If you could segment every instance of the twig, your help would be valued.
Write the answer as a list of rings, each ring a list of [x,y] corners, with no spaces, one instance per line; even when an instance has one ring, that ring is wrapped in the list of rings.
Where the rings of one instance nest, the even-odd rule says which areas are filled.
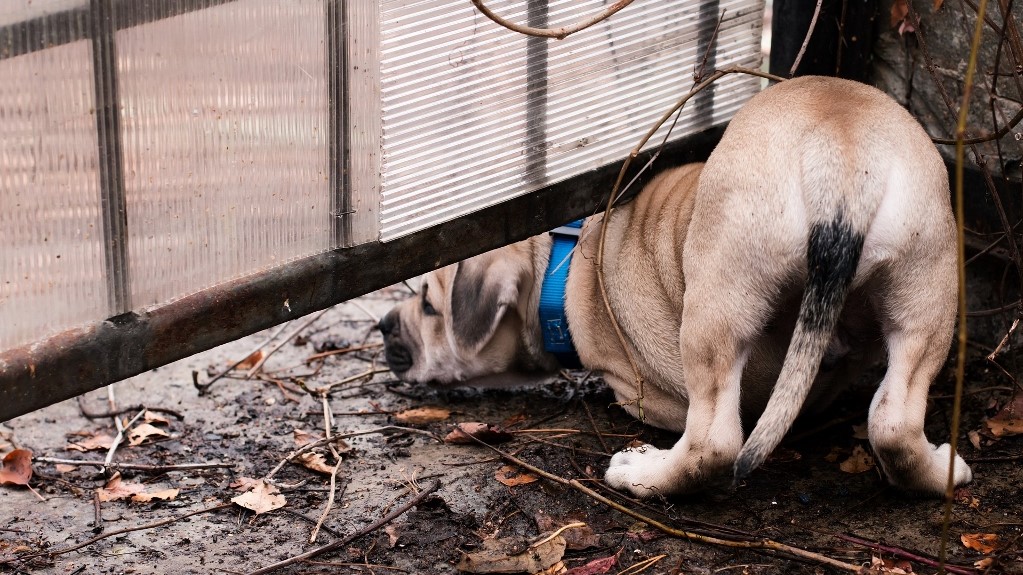
[[[601,432],[597,426],[590,409],[585,401],[581,401],[590,423],[598,440],[605,452],[611,453],[612,451],[606,442]]]
[[[192,378],[194,387],[198,390],[200,396],[204,395],[213,384],[226,376],[253,355],[279,336],[290,324],[289,322],[283,324],[267,339],[258,345],[250,352],[235,362],[226,369],[215,376],[205,383],[199,383],[198,377],[200,372],[192,370]]]
[[[298,456],[306,452],[329,443],[352,437],[379,433],[400,432],[414,433],[426,436],[437,441],[441,441],[436,435],[427,431],[418,429],[398,426],[385,426],[364,431],[335,435],[330,438],[323,438],[305,445],[293,451],[288,455],[274,468],[263,478],[267,481],[271,481],[273,477],[284,465]]]
[[[666,553],[661,555],[655,556],[639,562],[629,567],[624,570],[620,571],[618,575],[637,575],[667,557]]]
[[[817,0],[815,9],[808,29],[800,49],[790,69],[789,76],[791,77],[795,75],[795,73],[805,54],[808,44],[815,29],[822,6],[822,0]],[[841,43],[841,36],[838,42]]]
[[[140,410],[147,410],[152,412],[166,414],[171,416],[180,421],[184,419],[184,415],[177,411],[165,408],[153,407],[147,407],[141,404],[110,411],[102,412],[91,412],[85,407],[84,396],[78,396],[79,409],[82,416],[88,419],[101,419],[115,417],[129,413],[134,413]]]
[[[352,346],[340,349],[322,352],[314,354],[305,359],[305,363],[310,363],[316,360],[335,355],[344,354],[357,351],[382,347],[384,343],[374,343],[362,345]]]
[[[832,536],[841,540],[881,552],[889,554],[932,567],[944,568],[945,571],[958,575],[975,575],[979,572],[973,568],[955,566],[942,563],[935,559],[901,548],[887,545],[866,540],[853,536],[842,534],[833,534]]]
[[[154,465],[110,462],[66,459],[43,457],[34,457],[34,461],[46,463],[80,466],[90,466],[115,470],[130,470],[154,472],[161,473],[169,471],[197,470],[208,469],[232,469],[238,464],[228,463],[200,463],[188,464]]]
[[[247,575],[264,575],[293,564],[304,561],[331,551],[341,548],[357,538],[372,532],[400,516],[406,512],[440,487],[440,482],[438,479],[429,487],[416,495],[400,507],[378,520],[348,536],[308,552],[278,562],[250,573]]]
[[[102,532],[104,529],[101,507],[101,502],[99,496],[99,490],[93,492],[94,519],[93,532],[98,533]]]
[[[1001,314],[1002,313],[1019,308],[1023,304],[1023,300],[1018,300],[1014,302],[997,308],[972,311],[967,312],[967,317],[982,317]]]
[[[317,519],[307,516],[300,512],[287,506],[281,508],[281,510],[291,515],[303,520],[312,525],[316,525],[318,521]],[[320,526],[322,530],[336,537],[344,536],[340,532],[324,524]]]
[[[105,460],[105,464],[109,465],[112,461],[115,453],[123,439],[126,431],[131,428],[134,423],[144,415],[145,410],[141,410],[124,426],[122,426],[118,418],[114,418],[117,425],[118,431],[109,448]]]
[[[471,0],[474,5],[488,18],[499,25],[508,29],[525,35],[552,38],[561,40],[572,34],[587,28],[604,20],[629,5],[634,0],[618,0],[596,15],[571,25],[554,28],[537,28],[520,25],[500,17],[483,4],[483,0]]]
[[[962,140],[962,143],[966,145],[972,145],[1001,139],[1020,123],[1023,119],[1023,109],[1021,109],[1008,123],[994,133]],[[933,137],[931,139],[935,144],[948,145],[956,145],[958,141],[954,139],[939,138]]]
[[[716,46],[716,42],[725,13],[727,9],[722,9],[711,36],[707,43],[707,47],[699,64],[694,69],[693,82],[697,83],[701,82],[711,53]]]
[[[166,525],[197,515],[232,507],[233,503],[226,503],[162,520],[144,525],[124,528],[106,533],[87,540],[82,543],[63,549],[43,551],[16,557],[0,561],[0,565],[5,565],[17,561],[46,556],[50,557],[69,553],[88,546],[107,538],[131,532],[152,529]]]
[[[327,308],[314,315],[313,317],[304,322],[289,335],[279,342],[259,359],[255,365],[247,372],[245,379],[249,379],[262,368],[265,363],[271,356],[315,322],[332,308]]]
[[[860,573],[860,566],[847,563],[807,550],[795,547],[766,538],[753,541],[738,541],[700,534],[671,527],[623,506],[587,487],[577,480],[569,480],[548,472],[509,454],[474,437],[468,436],[475,442],[493,451],[507,461],[551,481],[574,489],[603,504],[655,528],[664,533],[673,537],[722,547],[781,552],[802,559],[834,567],[855,573]]]
[[[994,361],[997,356],[1010,339],[1017,328],[1021,319],[1017,316],[1012,323],[1008,331],[996,347],[986,358],[988,361]]]
[[[336,488],[336,477],[342,461],[338,455],[337,462],[332,471],[330,481],[330,489],[328,499],[326,505],[315,526],[311,534],[309,542],[315,543],[320,529],[334,504]]]

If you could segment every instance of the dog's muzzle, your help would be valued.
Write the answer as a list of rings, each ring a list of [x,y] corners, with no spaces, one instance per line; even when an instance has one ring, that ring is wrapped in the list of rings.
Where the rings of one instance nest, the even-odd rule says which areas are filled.
[[[412,351],[401,340],[401,328],[400,317],[397,310],[392,310],[381,319],[377,327],[383,336],[385,349],[385,359],[391,371],[399,375],[408,371],[413,365]]]

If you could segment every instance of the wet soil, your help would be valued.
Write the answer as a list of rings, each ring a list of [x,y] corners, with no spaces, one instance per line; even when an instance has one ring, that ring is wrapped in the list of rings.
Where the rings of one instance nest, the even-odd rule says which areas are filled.
[[[193,370],[203,382],[244,356],[278,330],[270,330],[114,385],[115,406],[161,408],[169,423],[153,423],[169,434],[117,449],[114,462],[143,464],[230,463],[229,469],[151,471],[122,469],[122,480],[149,490],[180,489],[172,500],[141,503],[119,500],[96,503],[95,494],[111,476],[94,467],[64,467],[36,460],[32,483],[42,500],[21,486],[0,486],[0,571],[15,573],[248,573],[347,536],[398,508],[416,492],[439,481],[440,489],[396,520],[317,558],[275,571],[282,573],[455,573],[462,555],[479,551],[486,539],[518,538],[508,552],[524,549],[540,533],[579,520],[588,526],[570,537],[563,566],[579,573],[841,573],[841,569],[777,552],[736,549],[668,536],[569,487],[543,479],[509,486],[497,480],[515,473],[483,446],[448,444],[423,434],[404,431],[376,432],[349,438],[337,471],[337,496],[315,544],[308,541],[330,493],[330,475],[288,463],[274,476],[288,505],[260,515],[234,505],[148,529],[116,534],[69,553],[64,550],[95,537],[228,503],[243,492],[233,487],[242,477],[262,478],[296,448],[295,429],[322,434],[326,421],[322,399],[305,391],[336,383],[327,399],[337,433],[368,431],[395,424],[445,436],[457,422],[484,422],[503,426],[513,437],[499,448],[562,478],[576,479],[624,506],[676,528],[731,541],[774,540],[850,564],[868,566],[880,560],[920,574],[939,571],[927,562],[941,552],[943,503],[889,489],[870,463],[856,473],[841,469],[858,448],[870,451],[857,429],[864,421],[872,390],[870,383],[849,392],[828,413],[800,422],[781,449],[738,488],[723,484],[693,497],[638,503],[602,488],[599,481],[611,453],[636,440],[669,447],[677,437],[639,424],[613,404],[613,396],[598,378],[574,371],[535,387],[513,390],[439,390],[399,383],[388,373],[370,373],[381,367],[373,319],[409,293],[399,285],[335,307],[267,360],[264,379],[242,379],[238,370],[200,395],[192,383]],[[980,434],[979,450],[969,439],[1011,394],[1012,381],[977,351],[968,368],[959,451],[972,463],[976,479],[957,493],[949,522],[948,561],[971,572],[1023,573],[1023,437],[992,439]],[[14,447],[30,449],[36,457],[103,460],[105,451],[77,452],[67,446],[99,433],[116,434],[112,417],[89,419],[84,413],[110,410],[107,391],[97,391],[0,425],[0,454]],[[927,421],[931,440],[947,441],[951,421],[953,381],[951,363],[933,386]],[[416,424],[398,422],[400,412],[429,405],[451,410],[445,420]],[[963,546],[963,534],[997,534],[999,548],[986,554]],[[305,361],[318,352],[364,346],[368,348]],[[599,568],[590,562],[616,555],[614,565]],[[990,557],[988,570],[973,570],[975,562]],[[326,449],[319,449],[330,466],[336,461]]]

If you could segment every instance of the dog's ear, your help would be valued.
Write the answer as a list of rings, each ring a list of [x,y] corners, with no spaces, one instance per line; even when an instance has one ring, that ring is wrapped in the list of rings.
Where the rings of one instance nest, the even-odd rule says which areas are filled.
[[[451,332],[459,349],[472,353],[478,353],[492,338],[509,307],[516,307],[519,294],[519,279],[517,274],[506,274],[490,268],[501,267],[499,263],[468,260],[458,264],[452,283],[450,309]]]

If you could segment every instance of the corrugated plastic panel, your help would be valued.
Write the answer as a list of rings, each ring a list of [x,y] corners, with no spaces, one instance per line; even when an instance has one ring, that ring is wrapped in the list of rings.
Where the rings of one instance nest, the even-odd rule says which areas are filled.
[[[98,154],[92,81],[92,56],[89,41],[80,41],[0,61],[0,260],[0,349],[26,343],[44,334],[109,315],[105,282],[97,171]],[[53,1],[4,3],[0,8],[0,25],[49,14],[55,10],[79,7],[87,2]],[[6,46],[9,51],[24,52],[26,47]],[[72,20],[66,26],[85,26],[81,20]]]
[[[493,24],[467,3],[455,5],[446,0],[385,0],[379,3],[382,131],[381,238],[387,240],[466,214],[622,158],[672,103],[691,88],[693,71],[702,57],[722,9],[726,12],[708,70],[733,64],[759,67],[763,3],[759,0],[724,0],[711,10],[697,2],[637,2],[599,24],[560,41],[527,38]],[[673,139],[725,122],[760,86],[759,78],[732,75],[689,104],[673,134]],[[603,0],[550,0],[545,18],[550,26],[571,23],[605,8]],[[496,12],[515,22],[528,23],[527,2],[507,0],[487,3]]]
[[[325,0],[239,0],[122,30],[116,33],[120,81],[132,296],[135,306],[164,302],[221,282],[329,249],[330,233],[327,115],[326,12]],[[140,2],[138,11],[150,8]]]

